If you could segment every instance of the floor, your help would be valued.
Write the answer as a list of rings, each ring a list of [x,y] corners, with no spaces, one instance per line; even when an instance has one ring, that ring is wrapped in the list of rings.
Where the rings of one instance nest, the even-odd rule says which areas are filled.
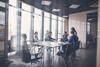
[[[49,52],[51,51],[46,51],[44,55],[44,58],[39,61],[41,62],[34,63],[36,62],[32,63],[32,66],[31,63],[26,63],[22,62],[21,58],[18,56],[13,56],[8,58],[8,60],[1,63],[0,62],[0,67],[68,67],[66,61],[68,59],[66,59],[61,56],[56,55],[58,54],[50,55],[53,54]],[[93,49],[87,48],[89,49],[81,49],[77,50],[76,54],[77,56],[76,55],[76,60],[72,62],[74,63],[68,63],[71,64],[71,67],[96,67],[96,49],[91,48]]]

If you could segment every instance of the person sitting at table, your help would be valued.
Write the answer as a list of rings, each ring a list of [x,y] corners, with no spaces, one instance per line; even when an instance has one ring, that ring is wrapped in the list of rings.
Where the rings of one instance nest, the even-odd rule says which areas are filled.
[[[73,30],[72,32],[71,30],[70,35],[68,39],[69,43],[72,43],[73,44],[78,42],[78,38],[76,34],[75,35]]]
[[[56,40],[51,37],[52,36],[52,32],[48,32],[45,38],[45,41],[53,41]]]
[[[63,37],[62,35],[62,41],[64,42],[68,41],[68,34],[65,30]]]
[[[33,42],[38,42],[39,40],[38,36],[38,32],[36,32],[34,33]]]

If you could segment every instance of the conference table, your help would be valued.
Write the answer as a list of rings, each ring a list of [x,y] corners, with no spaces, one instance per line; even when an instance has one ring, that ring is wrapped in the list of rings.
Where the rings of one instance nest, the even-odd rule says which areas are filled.
[[[47,41],[41,41],[37,42],[29,42],[31,49],[33,53],[38,53],[39,51],[40,50],[41,50],[43,58],[42,63],[42,65],[45,65],[41,67],[46,67],[45,63],[46,64],[47,64],[45,60],[50,57],[47,57],[47,55],[50,55],[51,57],[50,53],[51,55],[52,53],[52,64],[53,66],[55,61],[54,60],[56,57],[57,52],[61,51],[62,50],[62,46],[63,46],[67,45],[66,46],[71,44],[69,42],[65,42],[53,41],[55,42]],[[38,49],[39,49],[39,50],[38,51]]]

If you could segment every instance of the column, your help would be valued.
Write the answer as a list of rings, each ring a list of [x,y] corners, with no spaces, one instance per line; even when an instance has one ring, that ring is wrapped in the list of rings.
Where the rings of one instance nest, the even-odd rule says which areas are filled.
[[[68,18],[65,18],[64,23],[64,31],[70,32],[69,31],[69,25],[68,20],[69,22]]]
[[[98,29],[97,42],[97,66],[95,67],[100,67],[100,18],[99,20],[100,16],[100,0],[98,0]]]

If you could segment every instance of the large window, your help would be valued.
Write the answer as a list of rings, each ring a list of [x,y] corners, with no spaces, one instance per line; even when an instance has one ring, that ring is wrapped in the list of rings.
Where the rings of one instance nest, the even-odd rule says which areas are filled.
[[[40,40],[41,38],[41,32],[42,20],[42,11],[40,9],[34,8],[34,32],[38,32],[38,36]]]
[[[8,38],[10,42],[11,40],[11,50],[16,50],[17,48],[17,9],[13,7],[9,6],[9,14],[8,21],[9,19],[8,26]]]
[[[64,29],[63,31],[64,28],[63,25],[64,27],[63,19],[64,18],[60,17],[58,19],[58,38],[61,38],[63,34]]]
[[[46,35],[47,30],[48,31],[50,31],[50,13],[44,12],[44,39]]]
[[[17,0],[9,0],[9,4],[15,6],[17,6]]]
[[[57,16],[56,15],[52,15],[52,36],[55,40],[56,36],[56,32],[57,28],[56,29],[57,23]]]
[[[21,28],[21,34],[26,34],[27,36],[27,40],[30,40],[30,34],[31,22],[31,13],[26,11],[31,11],[31,6],[24,3],[22,3],[22,9],[24,9],[24,11],[22,11],[22,15]]]
[[[5,3],[0,1],[0,7],[1,7],[5,8]]]
[[[4,37],[5,29],[5,12],[1,12],[0,10],[0,58],[4,56],[4,39],[5,35]]]
[[[20,10],[17,6],[16,8],[17,4],[17,0],[9,0],[9,5],[10,3],[9,8],[9,24],[8,22],[9,26],[8,26],[9,28],[8,33],[9,35],[8,39],[12,41],[10,42],[14,42],[11,44],[13,44],[13,48],[14,48],[18,45],[17,42],[18,39],[17,36],[20,36],[20,31],[22,35],[23,34],[26,34],[27,36],[27,40],[29,40],[33,38],[29,38],[34,34],[30,32],[34,32],[32,31],[37,32],[38,32],[39,41],[40,40],[41,40],[43,36],[43,40],[44,39],[47,31],[51,31],[52,32],[52,36],[55,40],[56,39],[58,35],[58,38],[61,38],[62,35],[64,30],[64,22],[62,17],[59,17],[57,20],[57,16],[53,14],[52,15],[51,19],[50,17],[50,13],[44,11],[44,15],[43,16],[43,11],[37,8],[33,7],[34,10],[32,14],[31,10],[32,12],[32,6],[29,5],[25,3],[21,2],[23,4],[20,6],[21,8]],[[30,24],[33,22],[33,25]],[[44,18],[44,22],[42,21]],[[57,28],[57,24],[58,22],[58,26]],[[21,30],[20,28],[21,25]],[[32,15],[33,13],[33,17]],[[18,26],[19,24],[19,28]],[[19,42],[21,42],[20,40]]]

